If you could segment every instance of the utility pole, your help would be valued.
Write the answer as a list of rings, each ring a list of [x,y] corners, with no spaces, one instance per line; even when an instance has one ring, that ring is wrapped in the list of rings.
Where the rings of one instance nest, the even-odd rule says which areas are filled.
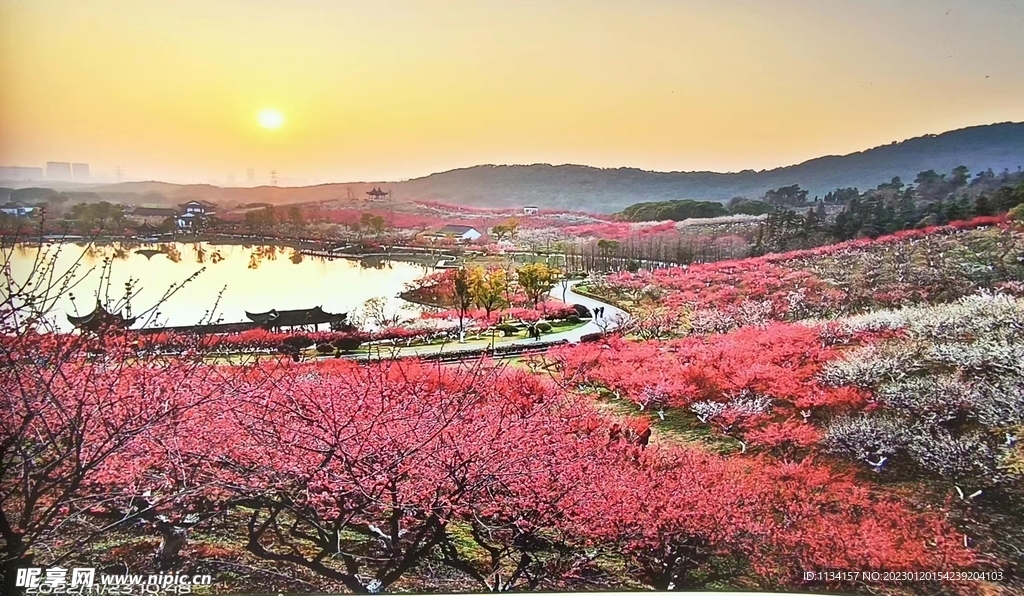
[[[272,170],[270,174],[270,182],[271,186],[277,186],[277,175],[276,170]]]
[[[122,182],[122,167],[118,165],[115,168],[116,177],[118,182]]]

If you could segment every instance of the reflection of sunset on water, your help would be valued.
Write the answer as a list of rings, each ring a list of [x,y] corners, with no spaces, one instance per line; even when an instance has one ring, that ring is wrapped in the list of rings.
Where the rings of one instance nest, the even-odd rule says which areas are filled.
[[[351,312],[369,298],[383,297],[394,306],[405,303],[396,297],[406,283],[424,275],[423,266],[397,262],[386,265],[341,259],[329,260],[304,255],[290,247],[166,243],[154,244],[117,243],[83,248],[71,243],[61,246],[57,257],[58,271],[65,271],[80,259],[76,280],[84,280],[75,287],[75,304],[65,297],[54,310],[60,329],[69,329],[64,314],[76,312],[94,303],[105,258],[110,264],[109,298],[115,302],[121,299],[125,282],[137,280],[138,294],[132,301],[132,313],[141,315],[153,306],[167,290],[201,271],[195,279],[186,284],[159,308],[159,320],[150,322],[146,326],[196,324],[216,305],[215,321],[234,322],[246,320],[245,311],[260,312],[276,309],[293,309],[320,306],[330,312]],[[12,273],[19,278],[28,275],[38,249],[19,247],[12,260]]]

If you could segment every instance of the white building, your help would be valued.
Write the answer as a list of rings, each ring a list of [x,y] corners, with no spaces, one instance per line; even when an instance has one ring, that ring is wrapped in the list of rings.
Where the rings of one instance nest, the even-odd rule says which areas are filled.
[[[12,201],[0,206],[0,212],[9,215],[13,215],[19,217],[23,217],[31,214],[35,209],[35,208],[16,201]]]
[[[536,206],[524,206],[523,209],[523,213],[526,215],[531,215],[536,214],[539,212],[539,208]]]
[[[472,242],[482,237],[482,233],[470,226],[458,225],[447,225],[436,231],[423,236],[433,241],[440,239],[453,239],[457,242],[461,243]]]
[[[180,205],[181,214],[176,217],[176,222],[179,229],[186,230],[193,230],[201,227],[204,220],[209,217],[215,214],[216,205],[206,201],[194,200]]]
[[[179,206],[184,214],[193,214],[203,216],[209,216],[214,214],[215,212],[216,205],[207,201],[193,200]]]

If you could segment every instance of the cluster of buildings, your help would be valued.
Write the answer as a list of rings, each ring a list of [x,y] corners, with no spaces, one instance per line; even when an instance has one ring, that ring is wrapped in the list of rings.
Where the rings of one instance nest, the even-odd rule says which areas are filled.
[[[22,167],[0,166],[0,180],[25,182],[30,181],[44,181],[42,180],[85,182],[91,181],[90,167],[88,163],[58,162],[47,162],[45,170],[45,177],[43,168],[33,167]]]
[[[71,181],[82,182],[89,181],[91,177],[90,172],[89,164],[85,163],[53,162],[47,162],[46,167],[46,177],[48,180]]]
[[[153,227],[161,224],[169,218],[174,218],[177,229],[184,230],[193,230],[202,227],[202,221],[216,214],[216,205],[207,201],[199,200],[193,200],[180,205],[176,208],[152,207],[137,207],[128,214],[131,219],[139,223]]]

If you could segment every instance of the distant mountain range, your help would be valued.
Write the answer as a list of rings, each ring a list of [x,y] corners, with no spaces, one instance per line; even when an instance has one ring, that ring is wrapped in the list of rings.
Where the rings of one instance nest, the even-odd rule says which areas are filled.
[[[635,202],[678,199],[727,200],[735,196],[758,198],[768,190],[797,183],[813,197],[841,187],[871,188],[896,176],[910,183],[920,171],[932,169],[943,174],[962,164],[974,172],[990,168],[999,174],[1004,168],[1015,172],[1024,165],[1024,124],[1008,122],[967,128],[915,138],[846,155],[821,157],[796,165],[757,172],[750,170],[733,173],[697,172],[653,172],[630,168],[608,169],[574,165],[480,165],[396,183],[347,183],[291,188],[285,187],[223,188],[206,185],[179,185],[157,182],[135,182],[107,185],[53,187],[95,193],[106,199],[137,204],[165,204],[197,199],[237,204],[253,202],[286,203],[344,199],[351,193],[362,200],[374,185],[392,191],[395,199],[426,200],[475,207],[517,207],[525,205],[596,212],[616,212]]]

